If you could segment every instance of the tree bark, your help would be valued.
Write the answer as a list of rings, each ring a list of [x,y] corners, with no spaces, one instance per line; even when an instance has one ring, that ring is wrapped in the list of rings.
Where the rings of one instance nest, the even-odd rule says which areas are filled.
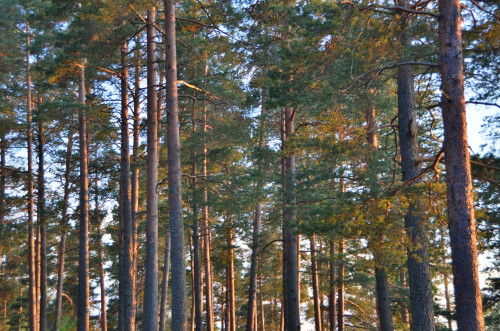
[[[318,275],[318,270],[316,258],[316,236],[313,234],[310,239],[311,261],[311,271],[312,277],[313,297],[314,306],[315,324],[315,331],[322,331],[322,318],[320,300],[320,293]]]
[[[405,216],[405,227],[410,241],[408,251],[408,270],[410,293],[411,330],[435,330],[434,322],[433,303],[430,272],[428,261],[428,251],[426,239],[427,229],[421,210],[422,206],[418,198],[412,200]],[[398,87],[398,123],[402,170],[402,180],[405,182],[417,177],[420,172],[418,144],[417,121],[415,109],[414,75],[412,65],[398,67],[397,83]],[[401,13],[401,20],[402,30],[400,40],[402,54],[410,45],[408,33],[410,17],[407,13]],[[408,6],[407,0],[396,0],[396,4],[404,7]],[[402,55],[401,60],[409,60]],[[416,184],[419,180],[411,183]]]
[[[170,254],[171,246],[170,233],[170,229],[168,226],[165,233],[165,236],[164,263],[162,281],[162,286],[160,308],[160,326],[159,331],[166,331],[167,307],[167,303],[168,285],[170,269]]]
[[[59,331],[60,329],[60,322],[62,310],[62,300],[64,276],[64,270],[66,242],[68,222],[68,213],[69,191],[72,158],[73,136],[72,131],[69,129],[68,135],[68,139],[65,162],[64,189],[62,206],[61,229],[61,237],[59,245],[59,249],[57,267],[57,281],[56,292],[55,315],[54,330]]]
[[[295,112],[293,108],[289,107],[285,107],[285,174],[284,178],[285,182],[284,189],[285,202],[284,207],[284,224],[283,228],[284,246],[284,254],[283,258],[284,264],[284,279],[283,283],[284,303],[285,330],[289,331],[296,330],[300,330],[299,293],[299,279],[298,248],[297,223],[295,208],[296,199],[295,194],[295,155],[288,144],[294,132],[294,120]]]
[[[103,255],[103,245],[101,227],[102,223],[99,196],[98,176],[96,173],[95,182],[95,194],[94,198],[95,210],[95,218],[97,230],[98,242],[99,271],[99,275],[100,295],[101,317],[100,322],[102,331],[107,331],[107,302],[105,282],[104,260]]]
[[[228,225],[228,243],[227,241],[228,247],[228,294],[229,322],[229,326],[228,331],[236,331],[236,305],[235,298],[236,294],[235,291],[235,287],[234,262],[234,237],[232,219],[230,218],[226,218]]]
[[[170,219],[171,241],[172,248],[171,252],[172,270],[172,331],[185,331],[187,326],[186,309],[186,282],[185,263],[184,240],[184,226],[182,216],[182,198],[180,152],[180,141],[178,107],[177,78],[176,43],[175,18],[175,5],[173,0],[165,0],[165,17],[166,71],[165,75],[167,88],[166,94],[167,127],[168,137],[167,141],[168,149],[168,175]]]
[[[393,331],[394,329],[392,322],[392,316],[390,304],[390,300],[388,284],[387,273],[385,269],[381,267],[375,267],[376,287],[377,310],[379,318],[380,326],[380,331]]]
[[[85,104],[86,95],[85,82],[85,66],[86,62],[85,60],[80,64],[79,99],[81,106],[79,112],[79,139],[80,161],[80,217],[79,240],[79,254],[78,277],[78,297],[77,320],[77,331],[89,331],[89,263],[89,189],[88,169],[87,130]]]
[[[157,98],[156,80],[157,72],[156,53],[155,55],[156,43],[154,40],[155,32],[154,27],[156,20],[156,9],[155,6],[148,8],[147,15],[147,104],[147,197],[146,240],[146,269],[144,297],[143,331],[158,331],[158,196],[156,188],[158,183],[158,147]]]
[[[447,201],[453,276],[455,291],[455,300],[458,330],[472,331],[485,329],[482,308],[481,294],[479,286],[479,282],[473,198],[473,194],[467,136],[465,99],[464,98],[463,56],[460,11],[460,0],[439,0],[439,44],[440,68],[442,83],[442,97],[441,101],[444,129],[444,146],[447,186]]]
[[[37,135],[38,147],[38,166],[37,189],[37,221],[40,233],[40,295],[40,330],[43,331],[47,329],[47,243],[47,230],[45,206],[45,166],[44,162],[45,144],[44,129],[42,116],[39,112],[38,123],[38,131]]]
[[[338,246],[339,256],[340,261],[338,265],[337,280],[337,287],[338,291],[337,298],[338,296],[337,307],[337,321],[338,331],[343,331],[345,326],[344,322],[345,300],[344,275],[345,270],[344,263],[344,250],[345,246],[344,239],[340,238]]]
[[[26,84],[27,94],[26,98],[27,118],[27,157],[28,161],[27,168],[27,191],[28,199],[27,203],[28,219],[28,254],[29,276],[29,288],[28,292],[29,300],[29,326],[31,331],[39,331],[37,299],[36,292],[36,264],[35,241],[34,212],[34,191],[33,168],[33,144],[32,121],[32,104],[31,81],[30,46],[30,26],[27,22],[26,35],[27,33],[26,68]]]
[[[330,240],[329,245],[330,250],[329,273],[329,295],[328,299],[329,303],[328,309],[329,331],[335,331],[336,327],[336,309],[335,305],[336,297],[336,292],[335,279],[336,275],[335,268],[335,244],[334,240]]]

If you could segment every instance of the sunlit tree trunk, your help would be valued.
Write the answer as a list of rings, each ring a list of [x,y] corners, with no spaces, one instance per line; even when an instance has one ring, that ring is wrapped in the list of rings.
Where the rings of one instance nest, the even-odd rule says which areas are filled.
[[[44,158],[45,150],[45,136],[42,116],[40,113],[39,116],[37,125],[38,127],[37,137],[38,145],[38,166],[37,189],[37,221],[40,233],[40,253],[40,304],[40,330],[43,331],[47,329],[47,224],[45,204],[45,162]]]
[[[154,27],[156,20],[156,7],[150,7],[147,12],[147,92],[147,183],[147,201],[146,232],[146,270],[144,296],[143,331],[158,331],[158,196],[157,192],[158,174],[158,144],[157,101],[156,76],[157,76],[156,49],[156,43],[154,40],[155,32]]]
[[[175,17],[175,5],[173,0],[165,0],[165,34],[166,54],[165,58],[166,70],[166,102],[167,120],[168,173],[170,220],[171,241],[172,283],[172,331],[185,331],[187,326],[186,309],[186,282],[185,263],[184,240],[184,226],[182,216],[182,196],[181,177],[180,142],[178,108],[177,77],[176,44]]]
[[[447,186],[447,205],[454,287],[457,324],[459,330],[475,331],[485,329],[482,308],[481,294],[479,286],[479,280],[476,241],[476,228],[474,216],[473,194],[467,136],[465,99],[464,94],[464,76],[462,38],[461,31],[460,0],[439,0],[439,49],[442,95],[441,104],[443,117],[444,135],[444,146]]]

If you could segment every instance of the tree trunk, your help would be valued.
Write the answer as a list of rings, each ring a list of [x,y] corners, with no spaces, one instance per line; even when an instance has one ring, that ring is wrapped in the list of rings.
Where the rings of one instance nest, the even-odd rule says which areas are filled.
[[[345,300],[344,275],[345,266],[344,265],[344,250],[345,246],[343,238],[340,238],[338,246],[339,256],[339,260],[337,278],[337,287],[338,291],[337,298],[338,296],[337,307],[337,319],[338,331],[344,331],[344,322]]]
[[[193,147],[192,158],[192,174],[193,178],[192,181],[193,197],[191,202],[193,214],[192,236],[193,250],[192,260],[193,262],[193,295],[194,317],[195,331],[201,331],[203,327],[202,322],[202,292],[201,277],[200,258],[199,253],[200,249],[199,240],[199,231],[198,208],[198,185],[196,175],[197,177],[197,156],[196,149]],[[197,129],[196,122],[196,114],[195,105],[193,101],[192,116],[192,128],[193,138],[196,134]]]
[[[315,315],[315,331],[322,331],[322,318],[320,300],[320,293],[318,275],[318,270],[316,258],[316,245],[315,241],[316,237],[313,233],[310,240],[311,260],[312,287],[313,289],[314,315]]]
[[[235,291],[235,287],[234,262],[234,241],[233,226],[231,218],[227,218],[228,226],[228,273],[228,293],[229,299],[228,303],[229,309],[229,326],[228,331],[236,331],[236,312]]]
[[[31,82],[30,45],[30,27],[28,22],[26,31],[27,37],[26,64],[26,81],[27,95],[26,99],[27,117],[27,154],[28,162],[27,169],[28,173],[27,178],[27,191],[28,199],[27,203],[28,219],[28,254],[29,276],[29,326],[31,331],[39,331],[36,289],[36,264],[35,241],[34,214],[34,191],[33,168],[33,145],[32,122],[32,107]]]
[[[336,309],[335,304],[336,296],[335,275],[336,277],[335,268],[335,244],[333,240],[330,240],[329,244],[330,248],[329,274],[329,299],[328,297],[329,305],[328,309],[329,327],[329,331],[335,331],[336,327]]]
[[[103,249],[103,245],[101,227],[102,223],[99,196],[98,178],[96,174],[95,183],[95,194],[94,198],[95,210],[95,218],[97,230],[98,242],[99,271],[100,296],[101,296],[100,304],[101,308],[101,317],[100,322],[102,331],[107,331],[107,301],[106,297],[105,276],[104,266]]]
[[[439,47],[442,94],[441,104],[443,116],[444,132],[444,147],[447,183],[447,201],[453,276],[455,291],[455,300],[458,329],[468,331],[485,330],[479,282],[476,240],[476,231],[474,217],[473,194],[467,137],[465,100],[464,96],[463,59],[460,12],[460,0],[439,0]]]
[[[256,330],[256,324],[257,322],[255,316],[257,301],[256,297],[257,287],[257,274],[259,258],[259,249],[260,232],[262,215],[262,203],[259,201],[256,206],[254,212],[252,242],[251,262],[249,279],[249,286],[247,310],[247,314],[246,331],[251,331]],[[260,134],[258,147],[261,151],[264,147],[265,117],[264,96],[262,95],[260,121]],[[259,175],[262,170],[261,160],[260,159],[256,161],[257,163],[257,168]],[[259,191],[262,186],[262,182],[259,178],[257,185]],[[260,191],[258,199],[262,199]]]
[[[428,252],[426,239],[427,231],[424,219],[421,212],[422,206],[417,197],[410,205],[405,216],[405,227],[410,241],[408,251],[408,270],[410,293],[411,330],[427,330],[431,331],[435,329],[434,322],[432,290],[431,285],[431,279],[428,261]],[[398,123],[402,170],[402,180],[405,182],[417,177],[420,171],[417,130],[417,121],[415,109],[414,75],[412,65],[399,66],[397,79],[398,89]],[[410,44],[408,32],[409,17],[407,13],[401,13],[401,20],[402,30],[400,39],[401,51],[404,55]],[[408,6],[407,0],[397,0],[396,4],[400,6]],[[401,61],[408,60],[402,55]],[[411,184],[417,184],[418,180]]]
[[[121,80],[121,141],[120,176],[121,208],[122,242],[123,246],[122,250],[123,254],[122,263],[120,267],[120,273],[121,291],[119,299],[122,307],[120,311],[124,315],[118,318],[123,324],[121,330],[130,331],[135,331],[134,309],[133,260],[134,253],[133,248],[133,230],[131,204],[130,154],[130,144],[128,104],[128,61],[127,57],[128,47],[126,42],[121,49],[121,64],[122,68],[120,80]]]
[[[288,143],[294,132],[294,120],[295,112],[293,108],[289,107],[285,107],[285,139],[283,143],[285,144],[285,176],[284,195],[285,199],[284,210],[284,224],[283,228],[284,248],[283,252],[284,274],[283,282],[285,330],[289,331],[296,330],[300,330],[299,302],[298,247],[297,224],[295,208],[295,156]]]
[[[78,289],[77,327],[77,331],[89,331],[89,325],[89,256],[89,190],[88,169],[87,130],[85,104],[85,69],[86,61],[84,60],[80,66],[79,97],[79,101],[81,105],[79,112],[79,138],[80,160],[80,218],[79,241]]]
[[[40,330],[43,331],[47,329],[47,243],[47,230],[45,206],[45,183],[44,158],[45,142],[43,122],[41,114],[39,114],[38,123],[38,131],[37,135],[38,145],[38,158],[37,199],[37,216],[40,235],[40,303]]]
[[[376,288],[377,310],[379,318],[381,331],[393,331],[394,329],[392,322],[392,316],[390,304],[390,300],[388,284],[387,273],[385,269],[381,267],[375,267]]]
[[[146,241],[146,269],[144,297],[143,331],[158,331],[158,196],[157,192],[158,174],[158,145],[157,100],[156,79],[157,73],[156,52],[155,54],[156,45],[154,38],[155,32],[154,27],[156,20],[156,7],[150,7],[147,12],[147,123],[147,198]]]
[[[73,136],[72,131],[69,129],[68,136],[68,141],[66,153],[64,183],[64,189],[62,207],[61,230],[61,239],[59,245],[59,249],[57,267],[57,281],[56,292],[55,315],[54,330],[59,331],[60,329],[60,322],[62,310],[62,300],[64,276],[64,271],[65,255],[68,220],[68,213],[69,191],[71,167],[72,158]]]
[[[179,125],[178,108],[177,77],[176,46],[175,15],[175,6],[173,0],[165,0],[165,13],[166,75],[166,100],[168,143],[168,173],[170,220],[171,240],[172,249],[171,253],[172,269],[172,331],[185,331],[187,326],[186,309],[186,282],[185,263],[184,240],[184,226],[182,216],[182,198]]]
[[[168,290],[168,286],[170,267],[170,254],[171,246],[170,233],[170,229],[168,226],[165,233],[165,236],[164,263],[162,281],[161,301],[160,306],[160,331],[165,331],[166,329],[167,308]]]

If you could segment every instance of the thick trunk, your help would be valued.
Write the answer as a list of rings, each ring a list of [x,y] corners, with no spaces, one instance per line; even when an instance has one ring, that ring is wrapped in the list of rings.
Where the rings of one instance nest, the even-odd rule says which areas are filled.
[[[316,236],[312,235],[310,240],[311,260],[311,271],[312,277],[313,297],[314,306],[315,324],[315,331],[322,331],[322,318],[320,300],[320,294],[318,274],[318,270],[316,258],[316,244],[315,242]]]
[[[299,277],[298,248],[297,223],[295,208],[295,156],[289,145],[289,141],[294,133],[294,117],[295,113],[294,109],[286,106],[285,111],[285,158],[284,195],[285,199],[284,210],[284,226],[283,224],[284,254],[283,258],[284,268],[284,277],[283,282],[285,330],[289,331],[296,330],[300,330],[299,301]]]
[[[445,165],[446,165],[448,218],[455,292],[455,300],[458,329],[468,331],[485,330],[479,282],[473,199],[473,194],[467,137],[465,100],[464,95],[463,59],[460,12],[460,0],[439,0],[439,47],[442,94],[441,104],[443,116]]]
[[[337,287],[338,291],[337,298],[337,321],[338,331],[343,331],[345,326],[344,322],[345,300],[344,275],[345,270],[344,261],[344,250],[345,246],[344,239],[340,238],[338,246],[339,256],[340,261],[338,265],[337,278]]]
[[[122,68],[121,77],[121,130],[120,134],[121,138],[121,152],[120,168],[121,216],[123,253],[122,264],[120,267],[120,273],[121,291],[119,299],[122,307],[120,311],[122,315],[119,319],[123,324],[121,330],[130,331],[135,330],[134,311],[134,307],[133,262],[134,253],[133,248],[133,229],[131,205],[131,189],[130,166],[130,147],[129,130],[128,126],[129,122],[128,103],[128,61],[127,56],[128,48],[126,42],[121,49],[121,64]]]
[[[146,232],[146,270],[144,296],[143,331],[158,331],[158,196],[157,192],[158,174],[158,148],[157,95],[156,85],[157,67],[155,50],[156,46],[154,39],[155,31],[153,26],[156,20],[156,11],[155,7],[150,7],[147,12],[147,116],[147,201]]]
[[[168,152],[168,176],[171,242],[172,248],[171,252],[172,272],[172,331],[183,331],[187,328],[186,307],[186,282],[185,263],[184,240],[184,226],[182,216],[182,198],[181,175],[180,148],[179,118],[178,113],[177,74],[176,47],[175,14],[175,5],[173,0],[165,0],[165,34],[166,54],[165,59],[166,71],[165,75],[166,81],[166,102],[168,142],[167,140]]]
[[[64,181],[64,189],[62,207],[61,230],[61,237],[59,245],[57,268],[57,281],[56,292],[55,315],[54,330],[59,331],[60,329],[60,322],[62,310],[62,300],[64,276],[64,270],[66,242],[68,222],[68,211],[69,193],[70,177],[72,157],[73,137],[71,130],[68,133],[68,141],[66,153]]]
[[[328,300],[329,304],[328,309],[329,331],[335,331],[336,327],[336,309],[335,305],[336,297],[336,292],[335,279],[336,275],[335,266],[335,244],[333,240],[330,240],[329,247],[330,245],[330,250],[329,273],[329,295]]]
[[[40,235],[40,304],[39,302],[40,310],[40,330],[43,331],[47,329],[47,253],[46,255],[47,247],[47,229],[45,207],[45,183],[44,158],[45,142],[43,122],[42,123],[41,116],[38,121],[38,131],[37,135],[38,145],[38,158],[37,199],[37,222],[39,227]]]
[[[31,77],[30,52],[29,50],[30,44],[30,30],[28,22],[26,31],[27,37],[26,66],[26,81],[27,95],[26,99],[27,117],[27,156],[28,162],[27,169],[28,173],[27,178],[27,193],[28,199],[27,203],[28,219],[28,254],[29,276],[28,294],[29,300],[29,326],[31,331],[39,331],[36,289],[36,264],[35,241],[34,214],[34,194],[33,165],[33,145],[32,122]]]
[[[389,290],[387,274],[386,270],[380,267],[376,267],[375,270],[376,286],[376,290],[377,312],[379,317],[380,327],[380,331],[393,331],[394,329],[392,322],[392,316],[390,302]]]
[[[170,254],[171,246],[170,233],[170,229],[168,226],[165,233],[164,265],[163,269],[161,297],[160,308],[160,322],[159,331],[166,331],[167,307],[167,303],[168,285],[170,269]]]
[[[80,161],[80,216],[79,239],[79,254],[78,277],[78,297],[77,320],[77,331],[89,331],[89,325],[89,256],[89,190],[88,167],[87,134],[87,130],[85,106],[85,61],[82,61],[80,68],[79,95],[79,101],[81,105],[79,112],[79,139]]]
[[[410,293],[411,330],[435,330],[434,324],[433,303],[426,237],[426,224],[421,212],[421,204],[417,197],[410,205],[405,218],[405,226],[410,241],[408,251],[408,270]],[[417,121],[415,109],[414,77],[412,66],[399,66],[397,80],[398,88],[398,122],[402,169],[403,183],[416,177],[420,173],[417,130]],[[410,44],[409,38],[407,35],[409,20],[407,13],[402,13],[402,30],[400,42],[403,55]],[[407,6],[406,0],[397,0],[396,5]],[[402,61],[408,60],[402,56]],[[412,184],[418,183],[415,180]]]

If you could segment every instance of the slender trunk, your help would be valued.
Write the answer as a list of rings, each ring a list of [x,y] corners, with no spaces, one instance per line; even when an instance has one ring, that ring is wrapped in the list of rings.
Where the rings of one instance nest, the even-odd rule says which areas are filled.
[[[335,275],[336,277],[335,266],[335,244],[333,240],[330,240],[329,244],[330,248],[329,274],[329,295],[328,299],[329,303],[328,309],[329,327],[329,331],[335,331],[336,327],[336,308],[335,306],[336,296]]]
[[[89,331],[89,249],[89,199],[88,162],[87,139],[87,130],[85,104],[85,67],[86,61],[82,61],[80,66],[79,97],[79,101],[81,105],[79,112],[79,138],[80,160],[80,218],[79,241],[78,289],[77,329],[79,331]]]
[[[193,269],[193,307],[194,313],[193,317],[196,331],[201,331],[203,327],[202,322],[202,293],[200,259],[199,253],[200,249],[199,244],[199,231],[198,208],[198,185],[196,175],[197,177],[197,156],[196,149],[193,147],[192,158],[192,173],[193,177],[192,181],[193,193],[192,205],[193,217],[192,234],[193,252],[192,257]],[[196,134],[197,129],[196,122],[196,112],[194,103],[193,102],[192,117],[192,128],[193,138]]]
[[[107,304],[105,282],[104,260],[103,255],[103,245],[101,227],[102,223],[99,196],[98,178],[96,176],[95,181],[95,194],[94,198],[95,210],[95,218],[97,230],[98,242],[99,271],[99,277],[100,291],[101,301],[100,299],[101,311],[100,322],[102,331],[107,331]]]
[[[123,315],[118,319],[123,322],[121,330],[130,331],[135,330],[134,312],[133,259],[134,254],[133,239],[133,228],[131,210],[131,194],[130,161],[129,130],[128,126],[129,122],[128,103],[128,61],[127,56],[128,48],[127,43],[124,43],[121,49],[121,62],[122,70],[120,79],[121,81],[121,146],[120,175],[121,209],[122,241],[123,247],[122,249],[123,255],[120,268],[120,273],[121,291],[119,299],[122,307],[120,311]]]
[[[228,226],[228,255],[229,253],[228,262],[228,280],[229,318],[230,323],[228,331],[236,331],[236,317],[235,286],[234,263],[234,238],[232,218],[227,218]]]
[[[265,313],[263,300],[262,289],[262,274],[259,280],[259,290],[258,297],[260,304],[260,320],[259,318],[260,324],[260,331],[265,331]]]
[[[141,129],[140,120],[140,73],[139,50],[137,47],[136,52],[137,61],[135,69],[134,85],[133,106],[133,137],[132,160],[131,168],[132,172],[131,177],[131,211],[132,227],[133,257],[133,277],[132,281],[134,290],[133,302],[134,308],[134,320],[137,313],[138,302],[137,297],[137,268],[138,246],[137,238],[139,203],[139,173],[140,167],[139,163],[140,133]]]
[[[300,330],[299,301],[299,280],[298,247],[297,222],[295,208],[295,155],[289,146],[289,142],[294,132],[294,117],[295,113],[294,109],[286,106],[285,111],[285,174],[284,178],[285,182],[284,187],[285,204],[284,205],[284,224],[283,228],[284,248],[283,253],[284,273],[283,286],[284,300],[285,330],[289,331],[296,330]]]
[[[337,307],[337,319],[338,331],[343,331],[345,326],[344,322],[345,300],[344,275],[345,270],[344,261],[344,250],[345,246],[344,239],[340,238],[338,245],[339,257],[340,260],[338,265],[337,282],[337,287],[338,291],[337,298],[338,296]]]
[[[156,82],[157,70],[156,56],[155,54],[156,44],[154,40],[155,31],[154,26],[156,19],[156,11],[155,7],[150,7],[147,12],[147,90],[147,167],[147,208],[146,231],[146,269],[144,297],[143,331],[158,331],[158,196],[156,187],[158,182],[158,147],[157,98]]]
[[[402,321],[407,328],[410,327],[410,320],[409,311],[407,307],[406,303],[403,303],[401,309],[401,313]],[[401,286],[405,289],[407,288],[407,284],[405,271],[403,268],[400,273],[400,280]]]
[[[207,331],[215,331],[214,324],[213,293],[213,278],[211,256],[211,235],[209,221],[208,196],[208,189],[206,183],[203,188],[202,197],[202,204],[203,236],[204,256],[205,278],[205,304],[207,324]],[[202,173],[202,177],[206,179],[208,175],[207,170],[208,155],[207,152],[207,128],[208,126],[207,107],[205,102],[203,102],[202,117],[203,146],[202,157],[203,155]],[[205,64],[205,77],[207,73],[207,68]]]
[[[59,249],[57,267],[57,281],[56,292],[55,315],[54,330],[59,331],[60,329],[60,322],[62,310],[62,300],[64,276],[64,270],[66,242],[68,222],[68,211],[69,193],[70,177],[72,157],[73,137],[71,130],[68,133],[68,140],[66,153],[64,181],[64,189],[62,207],[61,230],[61,237],[59,245]]]
[[[259,242],[262,215],[262,203],[259,201],[255,207],[253,223],[252,244],[250,275],[247,310],[247,316],[246,331],[252,331],[256,329],[256,318],[254,318],[257,304],[256,296],[257,286],[257,274],[259,258]],[[265,112],[264,95],[262,95],[260,122],[260,133],[258,146],[261,150],[264,146],[265,118]],[[257,168],[259,175],[262,170],[261,160],[260,159],[256,161],[257,163]],[[259,191],[262,186],[262,180],[258,179],[257,188]],[[259,200],[261,199],[261,192],[259,192]]]
[[[166,81],[166,108],[168,116],[167,122],[168,142],[168,173],[169,195],[170,221],[171,239],[172,249],[171,253],[172,267],[172,331],[183,331],[187,328],[186,321],[186,284],[185,263],[184,240],[184,226],[182,216],[182,199],[179,126],[178,105],[177,80],[176,43],[175,18],[175,5],[173,0],[165,0],[165,17],[166,71],[165,75]]]
[[[410,205],[405,216],[405,227],[410,241],[408,251],[408,270],[410,293],[411,330],[435,330],[434,324],[433,303],[430,272],[428,261],[428,252],[426,239],[427,231],[424,219],[421,212],[422,206],[417,197]],[[417,122],[415,108],[415,99],[413,66],[398,66],[397,82],[398,86],[398,122],[402,169],[402,179],[404,183],[418,176],[420,172],[417,130]],[[406,12],[401,14],[402,28],[400,42],[403,55],[410,44],[408,32],[409,17]],[[408,6],[407,0],[396,0],[396,4],[402,6]],[[408,60],[402,55],[402,61]],[[415,181],[411,184],[419,183]]]
[[[170,254],[171,246],[170,233],[170,229],[168,225],[165,234],[165,238],[164,261],[162,283],[161,299],[160,308],[160,324],[159,331],[166,331],[167,306],[168,292],[168,286],[170,267]]]
[[[442,259],[443,271],[443,280],[444,286],[445,302],[447,314],[446,313],[447,322],[449,330],[452,330],[452,310],[450,297],[449,284],[449,275],[447,267],[447,254],[446,241],[445,237],[444,230],[441,230],[440,247]]]
[[[0,225],[5,223],[6,207],[6,174],[5,170],[6,164],[6,159],[7,143],[5,137],[5,132],[2,131],[0,138]],[[0,235],[2,234],[0,231]]]
[[[454,287],[455,287],[455,300],[458,329],[472,331],[485,329],[482,308],[481,294],[479,286],[479,280],[476,241],[476,231],[474,217],[473,194],[467,136],[466,119],[466,111],[464,95],[463,59],[460,12],[460,0],[439,0],[439,44],[440,66],[443,93],[441,101],[444,129],[444,147],[447,183],[447,204]]]
[[[28,219],[28,254],[29,276],[29,326],[31,331],[39,331],[36,289],[36,264],[35,241],[34,214],[34,191],[33,168],[33,145],[32,122],[31,70],[30,57],[30,27],[28,22],[26,31],[27,37],[26,64],[26,81],[27,95],[26,99],[27,117],[27,153],[28,163],[27,167],[28,172],[27,179],[27,193],[28,199],[27,203]]]
[[[47,228],[45,212],[45,179],[44,162],[45,142],[43,122],[42,122],[41,115],[38,120],[38,131],[37,135],[38,145],[38,176],[37,184],[38,188],[37,197],[37,215],[40,232],[40,330],[43,331],[47,329],[47,248]]]
[[[312,235],[310,240],[311,260],[312,285],[313,291],[314,312],[315,318],[315,331],[322,331],[322,318],[320,301],[319,296],[320,296],[318,274],[317,268],[316,253],[316,244],[315,242],[316,236]]]
[[[379,318],[381,331],[393,331],[394,329],[392,322],[392,317],[390,303],[389,291],[388,284],[387,273],[385,269],[381,267],[375,267],[376,287],[377,310]]]

